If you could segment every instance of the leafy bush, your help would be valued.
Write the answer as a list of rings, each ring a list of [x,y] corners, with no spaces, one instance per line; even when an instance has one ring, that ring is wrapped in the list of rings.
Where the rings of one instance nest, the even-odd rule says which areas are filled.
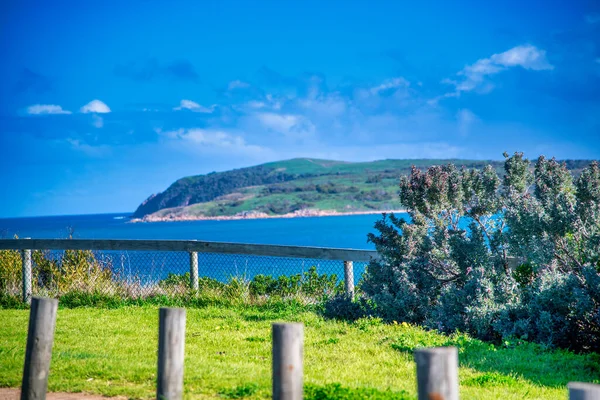
[[[423,172],[415,168],[400,183],[400,200],[408,210],[411,222],[386,214],[375,226],[379,233],[369,235],[369,239],[376,247],[382,259],[369,263],[362,288],[365,294],[376,306],[377,313],[386,319],[421,324],[446,332],[463,331],[482,339],[494,341],[514,337],[581,351],[600,351],[600,168],[595,161],[585,167],[577,178],[569,174],[566,164],[540,157],[532,168],[521,152],[510,157],[505,153],[504,175],[502,180],[491,165],[482,170],[459,169],[453,165],[435,166]]]
[[[269,275],[256,275],[249,284],[250,293],[255,296],[278,296],[282,297],[298,295],[320,299],[326,296],[335,294],[343,291],[343,287],[335,274],[329,275],[325,274],[319,275],[315,266],[311,266],[308,271],[301,274],[289,275],[291,276],[282,275],[276,278]]]
[[[16,250],[0,250],[0,292],[14,294],[20,292],[22,277],[22,262],[21,253]]]
[[[187,272],[183,274],[179,274],[169,273],[166,278],[159,281],[158,284],[160,287],[173,289],[175,288],[184,290],[190,287],[190,274],[191,273]],[[219,290],[223,289],[226,284],[219,281],[213,278],[205,277],[199,277],[198,281],[199,283],[199,290]]]
[[[110,286],[114,286],[114,282],[110,264],[97,259],[92,251],[69,250],[59,253],[53,254],[36,250],[32,252],[32,281],[34,292],[45,294],[53,294],[65,293],[72,290],[82,291],[92,291]],[[21,252],[16,250],[2,250],[0,254],[0,291],[9,295],[20,293],[22,284],[22,263]]]
[[[43,289],[52,292],[64,293],[70,291],[94,291],[106,289],[114,286],[113,275],[109,262],[103,262],[96,257],[92,251],[86,250],[65,250],[59,257],[53,257],[49,252],[37,251],[33,251],[32,258],[35,266],[33,269],[33,280],[38,289]]]
[[[375,314],[374,304],[370,301],[362,296],[358,296],[354,299],[346,294],[339,294],[324,302],[322,306],[323,315],[327,318],[341,319],[345,320],[354,321],[371,316]]]

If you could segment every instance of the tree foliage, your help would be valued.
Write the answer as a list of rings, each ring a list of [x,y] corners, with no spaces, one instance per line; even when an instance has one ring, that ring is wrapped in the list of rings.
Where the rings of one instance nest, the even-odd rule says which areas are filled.
[[[510,156],[506,153],[502,179],[491,166],[478,170],[457,167],[453,165],[434,166],[424,171],[415,168],[400,181],[400,200],[407,207],[410,221],[389,214],[376,223],[377,235],[370,234],[369,239],[375,245],[382,258],[369,264],[362,288],[367,298],[374,302],[378,313],[386,319],[421,324],[444,332],[463,331],[487,340],[515,337],[582,351],[600,351],[600,166],[594,161],[574,177],[565,164],[540,156],[533,166],[520,152]]]

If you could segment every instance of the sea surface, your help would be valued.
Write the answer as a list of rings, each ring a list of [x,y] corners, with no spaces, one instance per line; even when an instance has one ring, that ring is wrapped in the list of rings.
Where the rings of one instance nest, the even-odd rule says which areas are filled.
[[[374,223],[381,218],[380,214],[316,217],[234,220],[129,223],[129,213],[111,214],[20,218],[0,219],[0,238],[11,238],[16,235],[21,238],[67,238],[72,231],[73,238],[86,239],[188,239],[223,242],[329,247],[371,250],[375,247],[367,241],[367,233],[375,232]],[[243,276],[250,278],[257,274],[286,275],[304,272],[314,264],[320,273],[343,275],[342,261],[290,259],[217,254],[200,254],[200,276],[208,276],[224,281],[233,276]],[[122,275],[135,276],[146,282],[162,279],[170,273],[183,273],[189,270],[189,257],[186,253],[164,252],[103,252],[102,257],[108,255],[111,268]],[[355,281],[359,280],[364,268],[364,263],[355,263]]]
[[[211,241],[310,246],[367,249],[374,249],[373,245],[367,242],[367,234],[375,231],[373,227],[375,222],[381,218],[380,214],[315,217],[260,219],[136,223],[129,223],[129,214],[98,214],[92,215],[60,216],[0,219],[0,238],[11,238],[16,235],[21,238],[67,238],[72,231],[74,238],[87,239],[189,239]]]

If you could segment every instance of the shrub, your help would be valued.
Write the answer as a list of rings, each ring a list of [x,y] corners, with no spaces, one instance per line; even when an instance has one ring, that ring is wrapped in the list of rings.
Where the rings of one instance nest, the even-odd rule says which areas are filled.
[[[54,254],[37,250],[32,252],[32,281],[34,292],[53,295],[65,293],[72,290],[93,291],[115,286],[113,279],[110,263],[100,262],[91,251],[69,250]],[[20,292],[22,284],[22,262],[20,250],[2,250],[0,254],[0,291],[10,295],[14,295]]]
[[[335,274],[329,275],[325,274],[319,275],[315,266],[311,266],[308,271],[301,274],[289,275],[291,276],[281,275],[275,279],[269,275],[256,275],[249,284],[250,293],[255,296],[278,296],[282,297],[300,295],[308,298],[319,299],[343,291],[343,286]]]
[[[20,292],[22,279],[22,260],[20,252],[16,250],[0,250],[0,292],[11,294],[15,294]]]
[[[491,165],[482,170],[459,169],[453,165],[435,166],[423,172],[415,168],[400,181],[400,200],[408,210],[410,222],[392,215],[384,217],[374,225],[379,234],[368,235],[382,257],[369,263],[362,288],[366,297],[374,302],[377,313],[386,319],[421,324],[446,332],[463,331],[488,341],[515,337],[582,351],[600,351],[600,172],[599,163],[591,162],[576,179],[568,172],[566,165],[541,156],[532,168],[521,152],[510,157],[505,153],[505,176],[501,179]],[[524,261],[514,267],[513,258]]]
[[[88,250],[66,250],[56,257],[53,257],[51,252],[33,251],[32,257],[35,267],[33,270],[33,281],[37,288],[51,292],[64,293],[71,291],[95,291],[116,288],[109,260],[102,261],[97,259],[93,252]]]

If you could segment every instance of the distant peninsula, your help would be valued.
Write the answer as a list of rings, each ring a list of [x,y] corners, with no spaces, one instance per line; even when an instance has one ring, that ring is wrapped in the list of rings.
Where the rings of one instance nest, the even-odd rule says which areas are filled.
[[[413,166],[424,169],[430,166],[452,163],[458,166],[478,169],[490,164],[502,175],[504,162],[497,161],[449,159],[445,160],[425,159],[384,160],[368,162],[349,162],[304,158],[299,158],[226,171],[181,178],[163,192],[151,195],[140,205],[132,216],[131,222],[141,222],[278,218],[382,213],[403,210],[398,198],[398,185],[400,177],[408,174]],[[568,168],[577,172],[590,162],[585,160],[566,160]]]

